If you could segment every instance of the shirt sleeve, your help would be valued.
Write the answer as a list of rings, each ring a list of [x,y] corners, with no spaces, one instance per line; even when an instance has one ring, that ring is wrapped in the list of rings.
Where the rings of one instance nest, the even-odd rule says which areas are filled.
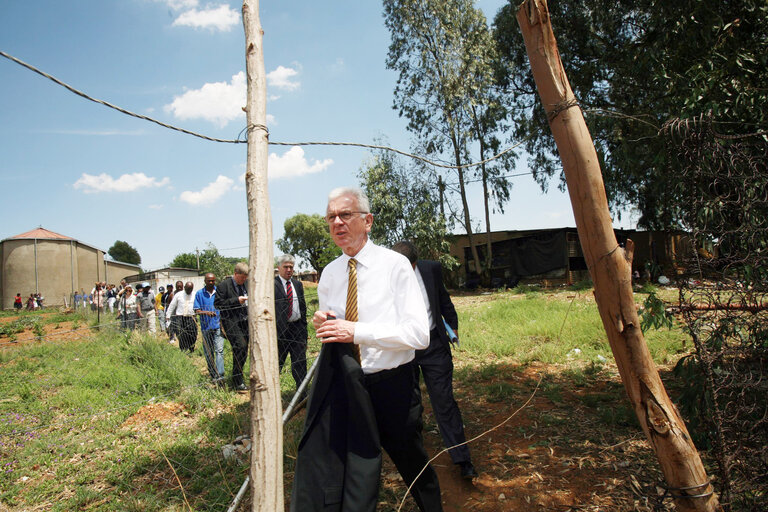
[[[193,306],[193,310],[197,311],[198,310],[202,310],[204,309],[201,298],[200,294],[200,290],[195,294]]]
[[[175,294],[169,306],[167,314],[169,316],[173,316],[173,315],[176,311],[178,303],[178,299],[180,296],[180,294]]]
[[[398,261],[392,268],[389,281],[389,291],[391,295],[394,312],[393,318],[378,318],[373,322],[356,322],[355,327],[354,343],[362,345],[367,345],[386,350],[401,350],[426,349],[429,344],[429,329],[427,313],[414,271],[403,258],[402,262]]]

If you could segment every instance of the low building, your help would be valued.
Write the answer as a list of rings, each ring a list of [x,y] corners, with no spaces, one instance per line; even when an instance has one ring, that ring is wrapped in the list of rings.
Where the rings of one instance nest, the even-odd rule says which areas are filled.
[[[160,286],[166,287],[169,283],[175,286],[176,281],[188,282],[192,282],[196,291],[204,286],[204,277],[199,270],[180,267],[166,267],[142,273],[130,275],[125,277],[126,281],[133,286],[147,281],[156,293]],[[218,280],[225,276],[217,276]]]
[[[590,278],[576,227],[563,227],[559,228],[514,231],[501,231],[491,232],[492,255],[491,272],[491,287],[513,286],[520,282],[536,282],[546,285],[571,284]],[[671,275],[679,271],[684,261],[694,254],[690,236],[683,231],[645,231],[614,229],[618,244],[623,247],[629,238],[635,244],[632,268],[643,274],[648,263],[658,272],[666,272]],[[449,253],[461,263],[449,276],[454,286],[477,286],[479,281],[467,235],[452,235]],[[472,236],[482,265],[486,260],[486,233],[477,233]]]
[[[71,305],[74,292],[83,290],[88,294],[96,282],[104,281],[111,284],[117,284],[124,276],[137,273],[142,269],[137,265],[111,260],[105,251],[67,236],[40,227],[0,241],[0,261],[2,265],[0,272],[0,309],[12,309],[15,295],[19,292],[25,300],[32,293],[40,293],[45,299],[45,305]]]

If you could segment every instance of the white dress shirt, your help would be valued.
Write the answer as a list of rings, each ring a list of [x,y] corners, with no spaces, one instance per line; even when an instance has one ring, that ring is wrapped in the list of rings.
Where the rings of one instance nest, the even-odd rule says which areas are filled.
[[[175,293],[168,309],[167,314],[169,318],[174,315],[181,316],[194,316],[194,294],[188,294],[182,290],[182,291]]]
[[[415,274],[407,258],[396,252],[377,246],[369,240],[366,244],[354,257],[357,261],[358,305],[358,320],[355,324],[354,343],[361,347],[361,365],[364,373],[369,374],[397,367],[414,359],[416,349],[427,349],[429,342],[429,328],[426,310]],[[324,268],[318,287],[319,305],[322,311],[332,310],[340,320],[345,318],[346,299],[348,284],[348,263],[350,256],[343,254]]]
[[[433,314],[430,307],[429,299],[425,284],[422,276],[417,266],[415,270],[416,277],[427,312],[430,331],[436,327],[435,318],[434,320]]]
[[[293,322],[299,320],[300,316],[299,300],[296,289],[293,282],[291,283],[292,289],[292,300],[291,315],[288,320],[288,322]],[[287,282],[282,276],[278,276],[282,282],[283,288],[287,295]]]

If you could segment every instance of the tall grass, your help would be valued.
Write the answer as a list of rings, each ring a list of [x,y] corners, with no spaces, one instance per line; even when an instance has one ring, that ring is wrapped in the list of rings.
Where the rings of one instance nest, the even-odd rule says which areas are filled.
[[[113,317],[103,314],[101,325],[79,341],[18,344],[0,354],[0,503],[23,510],[35,507],[51,510],[187,510],[185,498],[193,510],[225,510],[246,475],[247,465],[222,458],[220,447],[249,430],[249,403],[241,396],[209,386],[199,337],[195,354],[187,355],[163,339],[137,333],[127,335],[110,328]],[[456,357],[464,362],[455,374],[458,389],[469,388],[485,396],[491,402],[508,402],[517,389],[513,383],[498,378],[503,358],[503,372],[510,372],[509,362],[577,363],[565,378],[578,387],[580,381],[591,381],[611,355],[599,315],[589,292],[572,290],[554,293],[526,289],[524,294],[505,292],[457,303],[460,318],[461,354]],[[645,334],[656,362],[666,362],[680,351],[685,335],[677,328]],[[189,415],[178,414],[172,421],[150,421],[135,428],[126,423],[143,405],[165,403],[180,404]],[[301,415],[286,426],[284,434],[286,489],[287,493],[302,427]],[[289,400],[295,387],[288,362],[279,377],[284,404]],[[320,350],[310,319],[308,355],[310,365]],[[541,391],[556,403],[567,385],[564,380]],[[316,288],[306,288],[309,320],[317,307]],[[97,323],[90,312],[77,316],[63,315],[86,326]],[[610,410],[609,399],[585,397],[585,403]],[[229,343],[225,343],[227,375],[231,375],[231,356]],[[606,422],[627,423],[623,415],[607,417]],[[34,316],[62,321],[56,314]],[[184,493],[179,489],[174,470],[182,482]]]
[[[611,357],[610,346],[595,303],[590,293],[572,291],[548,292],[526,290],[524,294],[508,292],[496,294],[495,300],[477,303],[459,309],[461,344],[465,351],[480,358],[497,357],[509,357],[524,363],[534,361],[549,363],[562,363],[575,359],[594,361]],[[680,329],[647,332],[646,337],[652,355],[657,363],[666,363],[682,350],[686,337]]]

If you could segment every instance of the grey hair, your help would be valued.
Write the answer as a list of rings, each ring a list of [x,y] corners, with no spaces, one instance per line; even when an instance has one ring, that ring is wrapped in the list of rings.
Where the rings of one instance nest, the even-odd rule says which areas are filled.
[[[370,213],[370,203],[368,197],[363,189],[359,187],[339,187],[334,189],[329,193],[328,202],[330,202],[343,196],[352,196],[356,199],[359,210],[366,213]]]
[[[295,264],[295,259],[292,255],[288,254],[284,254],[280,256],[279,256],[277,260],[277,263],[278,267],[287,262],[289,262],[293,264]]]
[[[249,272],[249,268],[247,263],[242,262],[238,262],[235,266],[234,271],[235,274],[241,274],[247,275]]]

